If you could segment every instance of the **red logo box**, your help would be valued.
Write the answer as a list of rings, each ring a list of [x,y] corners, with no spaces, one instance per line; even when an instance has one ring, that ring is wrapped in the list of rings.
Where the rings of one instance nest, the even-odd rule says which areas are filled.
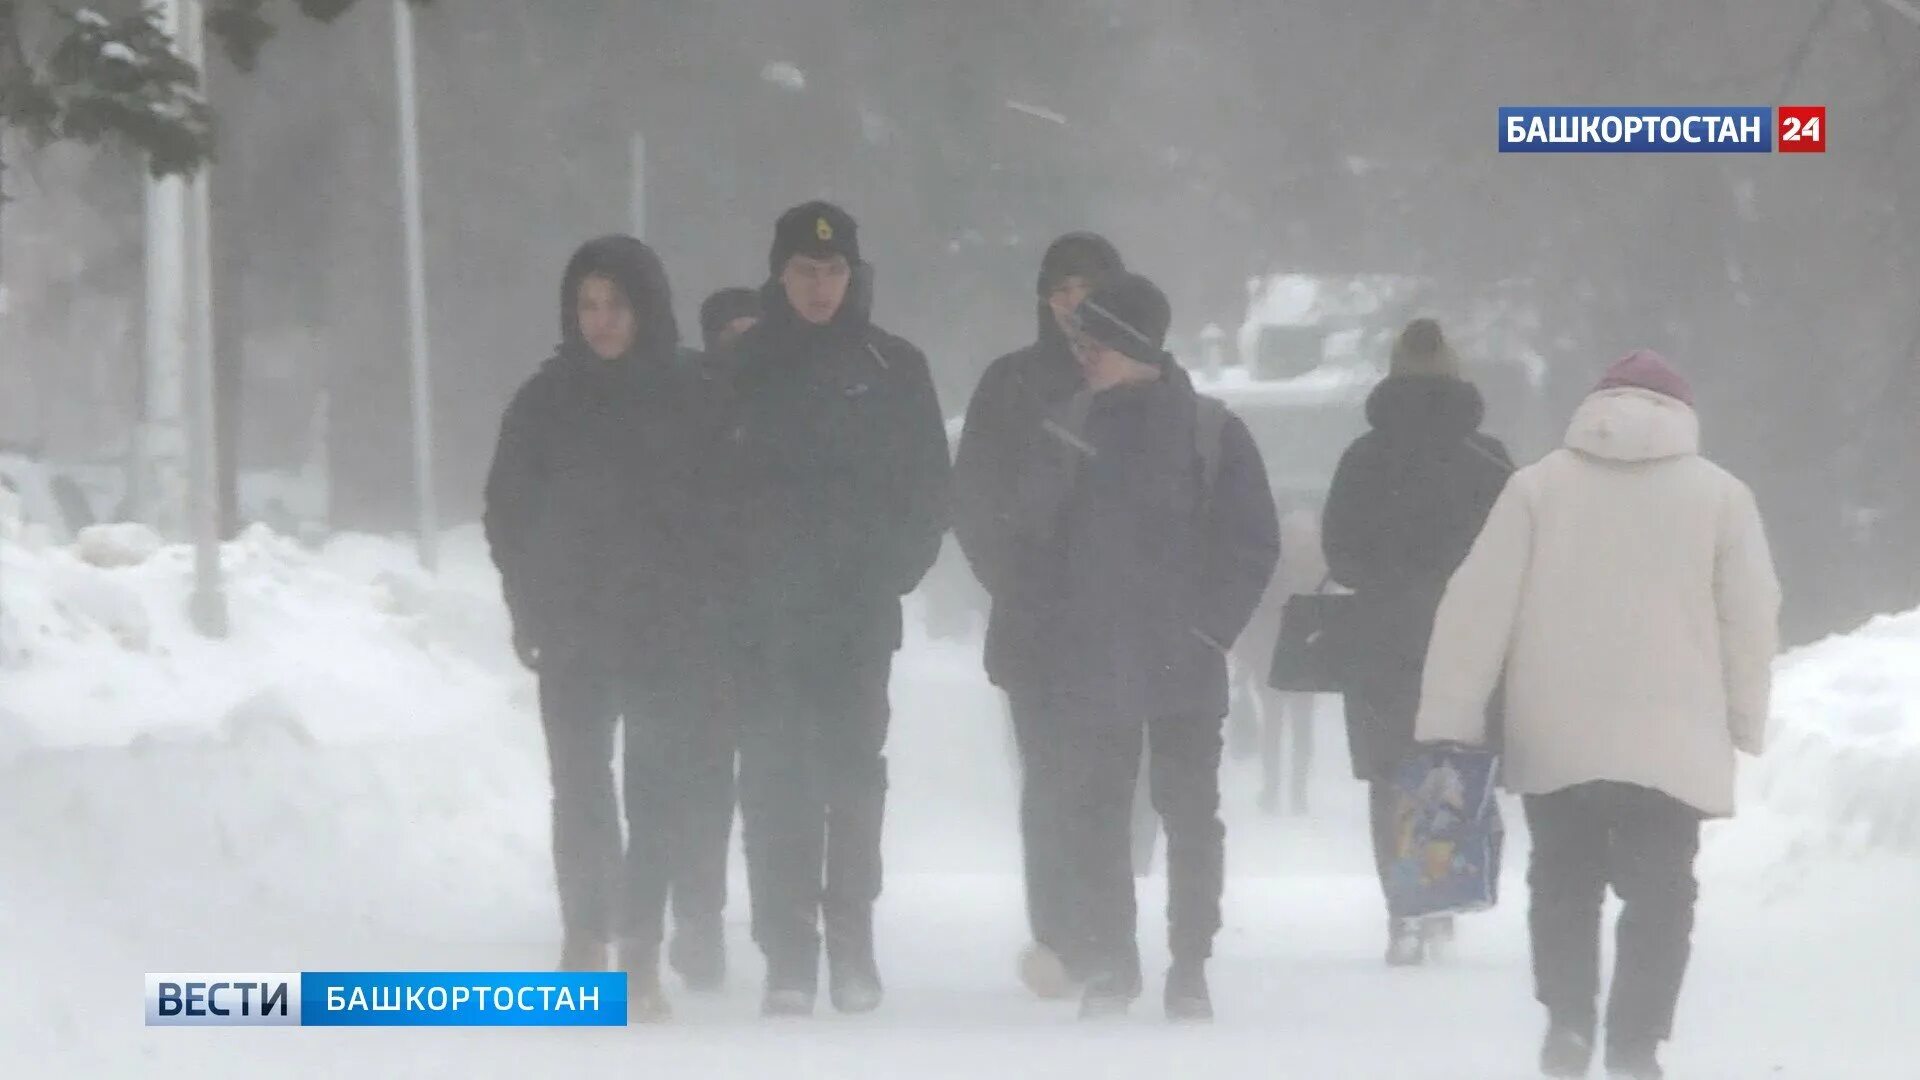
[[[1776,135],[1777,153],[1824,153],[1826,149],[1826,106],[1781,106],[1777,111],[1777,130]]]

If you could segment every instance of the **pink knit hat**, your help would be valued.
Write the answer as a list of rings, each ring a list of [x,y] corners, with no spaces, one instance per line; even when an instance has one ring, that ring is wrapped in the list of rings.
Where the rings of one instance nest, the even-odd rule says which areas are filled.
[[[1675,399],[1691,407],[1694,403],[1693,391],[1687,380],[1680,374],[1659,354],[1649,349],[1636,349],[1613,364],[1596,387],[1595,392],[1621,388],[1639,388],[1655,392]]]

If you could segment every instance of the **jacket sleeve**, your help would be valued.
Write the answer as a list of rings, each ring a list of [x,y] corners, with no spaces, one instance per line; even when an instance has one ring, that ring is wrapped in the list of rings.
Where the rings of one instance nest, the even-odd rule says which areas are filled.
[[[1227,652],[1249,623],[1272,578],[1281,553],[1276,511],[1260,452],[1242,420],[1231,416],[1222,431],[1220,465],[1207,504],[1205,573],[1195,631],[1218,651]]]
[[[1423,674],[1421,699],[1415,726],[1416,742],[1485,743],[1488,708],[1503,675],[1530,566],[1534,527],[1531,504],[1523,482],[1510,482],[1496,501],[1472,549],[1449,582],[1436,617]]]
[[[888,559],[889,583],[900,596],[916,589],[937,560],[948,524],[952,462],[942,413],[925,356],[915,348],[904,346],[905,391],[895,447],[895,519],[890,523],[892,538]]]
[[[1009,585],[1016,538],[1011,519],[1012,492],[1016,478],[1013,447],[1020,434],[1008,430],[1009,391],[1016,388],[1009,368],[997,364],[981,379],[969,404],[953,467],[953,524],[956,538],[973,572],[989,594],[998,594]]]
[[[544,466],[539,449],[540,410],[538,406],[538,383],[530,381],[515,394],[504,412],[492,462],[484,488],[482,526],[494,562],[502,578],[504,597],[516,633],[537,639],[540,631],[528,595],[527,558],[532,540],[530,530],[544,476]]]
[[[1764,751],[1770,710],[1771,668],[1779,647],[1778,621],[1782,594],[1759,511],[1749,487],[1736,481],[1734,493],[1723,506],[1717,543],[1714,588],[1720,633],[1722,663],[1733,743],[1740,750],[1756,756]]]
[[[1364,439],[1351,444],[1342,456],[1331,482],[1322,521],[1322,544],[1331,579],[1348,588],[1359,590],[1373,583],[1378,560],[1375,545],[1381,531],[1370,515],[1379,498],[1371,489],[1369,459]]]

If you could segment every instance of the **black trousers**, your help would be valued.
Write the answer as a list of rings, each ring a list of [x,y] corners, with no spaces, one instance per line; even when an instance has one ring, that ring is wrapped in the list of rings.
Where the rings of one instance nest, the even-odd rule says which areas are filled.
[[[719,933],[726,896],[726,858],[735,804],[734,745],[730,731],[706,694],[692,697],[646,697],[626,720],[625,791],[629,829],[627,856],[630,916],[622,935],[635,945],[658,949],[670,896],[676,925]]]
[[[668,892],[677,888],[686,899],[675,904],[678,917],[718,918],[725,899],[725,858],[734,802],[732,745],[723,725],[693,696],[644,693],[625,678],[594,665],[556,663],[539,675],[539,696],[552,785],[552,844],[564,932],[570,939],[603,942],[622,937],[657,946]],[[624,777],[626,836],[623,840],[614,766],[615,735],[625,721]]]
[[[1045,694],[1021,694],[1008,697],[1019,754],[1021,778],[1019,814],[1028,916],[1033,940],[1055,952],[1071,970],[1079,970],[1083,958],[1074,955],[1079,943],[1076,938],[1068,808],[1068,781],[1064,724],[1060,709]]]
[[[1118,722],[1112,717],[1068,713],[1062,727],[1069,859],[1072,867],[1071,912],[1079,942],[1069,951],[1092,975],[1108,971],[1138,979],[1137,908],[1131,839],[1135,794],[1143,750],[1148,751],[1151,797],[1167,836],[1169,946],[1176,960],[1203,961],[1211,955],[1213,940],[1221,925],[1225,829],[1219,815],[1219,772],[1223,743],[1222,719],[1190,716],[1157,719],[1145,724]]]
[[[1607,1013],[1608,1040],[1611,1046],[1653,1046],[1669,1037],[1688,960],[1698,889],[1693,867],[1698,851],[1702,814],[1665,793],[1629,784],[1596,781],[1524,800],[1533,845],[1529,879],[1532,896],[1530,919],[1537,997],[1557,1022],[1591,1033],[1595,1026],[1599,980],[1601,916],[1606,889],[1610,884],[1624,904],[1617,926],[1616,965]]]
[[[830,954],[870,963],[872,910],[882,888],[881,846],[887,776],[884,747],[890,716],[888,695],[891,655],[835,663],[823,663],[762,675],[753,706],[744,712],[739,734],[741,801],[752,905],[754,938],[768,959],[770,977],[784,983],[815,981],[823,922]]]

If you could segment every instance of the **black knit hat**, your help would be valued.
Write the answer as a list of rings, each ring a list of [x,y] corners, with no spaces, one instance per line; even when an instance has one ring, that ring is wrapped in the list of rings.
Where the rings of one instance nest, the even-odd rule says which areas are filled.
[[[731,287],[718,290],[704,300],[699,313],[704,346],[710,351],[714,348],[716,338],[730,323],[741,318],[759,318],[763,312],[758,290],[742,287]]]
[[[769,260],[770,272],[777,277],[794,255],[801,255],[824,259],[836,255],[844,256],[849,264],[860,264],[856,222],[844,209],[824,201],[814,201],[794,207],[782,214],[777,223]]]
[[[1123,273],[1088,296],[1075,311],[1073,321],[1076,331],[1098,343],[1144,363],[1158,364],[1165,361],[1164,341],[1171,322],[1170,304],[1163,292],[1147,278],[1134,273]]]
[[[1043,297],[1048,296],[1065,278],[1079,276],[1096,289],[1115,275],[1125,272],[1123,260],[1114,245],[1102,236],[1089,232],[1067,233],[1052,242],[1043,256],[1037,287],[1038,293]]]

